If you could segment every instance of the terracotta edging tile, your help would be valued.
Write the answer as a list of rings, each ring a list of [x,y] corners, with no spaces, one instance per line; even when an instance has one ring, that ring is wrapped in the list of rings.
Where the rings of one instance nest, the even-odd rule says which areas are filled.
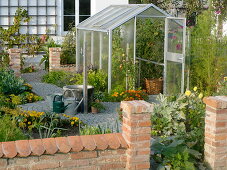
[[[28,140],[17,140],[19,141],[15,141],[16,149],[17,147],[18,156],[22,157],[26,157],[30,155],[31,154],[31,150]]]
[[[17,152],[15,142],[13,141],[9,141],[11,142],[2,142],[2,147],[4,155],[4,157],[9,158],[15,158],[13,157],[17,156]]]
[[[58,151],[58,147],[57,146],[54,138],[44,138],[46,139],[42,139],[43,144],[45,149],[45,154],[54,154]]]
[[[110,149],[117,149],[121,147],[119,146],[121,146],[119,141],[116,135],[114,134],[105,134],[104,136],[108,143]]]
[[[70,152],[71,148],[66,137],[58,137],[54,139],[56,140],[55,141],[58,148],[59,152],[66,153]]]
[[[84,148],[84,150],[92,151],[96,149],[96,146],[92,137],[92,135],[87,135],[83,136],[80,136],[80,138],[82,142],[82,144]]]
[[[68,136],[67,139],[72,151],[75,152],[79,152],[84,149],[82,142],[80,138],[80,136]]]
[[[123,137],[121,133],[116,133],[116,137],[117,136],[121,146],[121,148],[128,148],[128,144],[127,143]]]
[[[31,153],[32,151],[31,155],[39,156],[43,154],[45,151],[45,149],[41,139],[35,139],[33,140],[29,140],[29,144],[31,149]]]
[[[2,148],[2,142],[0,142],[0,158],[3,157],[4,154]]]
[[[108,148],[108,143],[103,135],[92,135],[93,138],[96,146],[97,151],[98,150],[104,150]]]

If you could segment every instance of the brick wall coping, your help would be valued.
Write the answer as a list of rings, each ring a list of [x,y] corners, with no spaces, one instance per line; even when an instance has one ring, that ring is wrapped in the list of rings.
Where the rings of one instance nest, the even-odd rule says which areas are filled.
[[[206,97],[203,99],[204,103],[208,105],[217,109],[223,109],[227,108],[227,96],[212,96],[210,97]]]
[[[5,142],[1,142],[0,145],[0,158],[8,158],[21,157],[36,156],[40,156],[46,154],[65,153],[73,152],[88,151],[101,150],[112,149],[116,150],[117,149],[127,149],[128,145],[123,137],[121,133],[114,133],[110,134],[95,135],[75,136],[62,137],[52,138],[39,139],[29,140],[22,140]]]

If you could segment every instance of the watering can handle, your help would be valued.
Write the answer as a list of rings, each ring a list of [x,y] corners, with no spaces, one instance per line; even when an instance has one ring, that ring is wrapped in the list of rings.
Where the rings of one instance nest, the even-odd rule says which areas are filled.
[[[63,97],[67,91],[70,91],[73,95],[74,98],[76,98],[74,93],[73,90],[68,89],[64,91],[66,92],[63,93]]]
[[[55,99],[57,96],[62,97],[59,95],[55,95],[53,99],[54,102],[55,100]]]

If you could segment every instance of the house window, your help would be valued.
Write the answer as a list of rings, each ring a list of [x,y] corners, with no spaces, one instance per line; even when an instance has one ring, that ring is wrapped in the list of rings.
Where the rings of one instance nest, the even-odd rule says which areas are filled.
[[[79,3],[79,22],[81,22],[86,19],[90,17],[90,0],[80,0]]]
[[[64,31],[68,31],[72,25],[75,25],[75,0],[64,0]]]
[[[90,17],[90,0],[64,0],[64,31],[68,31],[72,26],[75,26],[76,20],[77,17],[80,23],[81,22],[89,17]],[[79,11],[80,12],[76,13],[76,9],[75,6],[78,5],[79,7]],[[75,16],[78,15],[79,13],[79,16]]]

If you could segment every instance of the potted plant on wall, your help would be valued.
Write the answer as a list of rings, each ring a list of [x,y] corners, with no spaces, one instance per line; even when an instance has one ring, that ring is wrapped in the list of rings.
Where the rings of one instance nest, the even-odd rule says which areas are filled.
[[[92,102],[91,105],[91,112],[95,114],[101,111],[102,110],[106,109],[105,108],[103,104],[99,102]]]

